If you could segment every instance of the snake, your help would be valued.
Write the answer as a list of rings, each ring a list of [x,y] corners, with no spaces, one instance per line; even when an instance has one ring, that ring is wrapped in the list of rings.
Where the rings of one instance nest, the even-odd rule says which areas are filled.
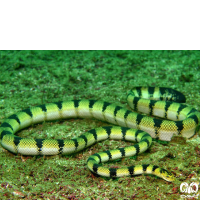
[[[40,105],[25,109],[14,114],[4,120],[0,126],[0,141],[3,148],[15,154],[28,155],[34,156],[37,155],[53,155],[62,154],[69,155],[82,150],[96,143],[107,139],[128,141],[137,143],[130,146],[96,153],[90,156],[87,161],[87,165],[92,173],[105,177],[110,177],[114,178],[126,176],[133,176],[143,174],[151,174],[170,182],[176,179],[174,174],[165,169],[153,164],[141,164],[128,167],[114,168],[104,167],[102,163],[109,161],[137,155],[147,150],[152,145],[152,138],[165,141],[171,141],[173,135],[180,135],[187,138],[191,138],[195,133],[200,120],[200,113],[195,109],[184,104],[186,99],[182,93],[170,88],[160,87],[135,87],[127,93],[127,101],[130,109],[100,100],[70,100]],[[69,119],[71,118],[93,118],[115,125],[109,126],[99,127],[88,131],[76,138],[72,139],[45,139],[23,138],[14,134],[17,132],[33,124],[38,124],[45,121],[52,121],[62,119]]]

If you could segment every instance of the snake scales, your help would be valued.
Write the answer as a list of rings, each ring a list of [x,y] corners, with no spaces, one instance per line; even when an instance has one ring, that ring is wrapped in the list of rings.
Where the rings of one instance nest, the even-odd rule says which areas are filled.
[[[88,168],[93,172],[102,176],[109,177],[133,176],[139,174],[153,174],[168,181],[172,181],[175,179],[173,174],[164,169],[154,165],[150,164],[119,168],[108,168],[101,165],[104,162],[130,156],[136,155],[143,152],[150,147],[153,138],[157,138],[161,140],[170,141],[174,134],[180,134],[184,137],[188,138],[192,137],[195,133],[196,128],[200,120],[200,113],[196,110],[181,103],[185,102],[185,96],[179,92],[170,88],[154,87],[135,87],[127,94],[127,101],[130,107],[135,110],[146,114],[168,119],[169,120],[163,120],[136,113],[117,105],[97,100],[72,100],[46,104],[26,109],[10,116],[0,125],[0,133],[1,145],[9,151],[16,154],[29,155],[44,155],[71,154],[80,151],[97,142],[107,139],[134,141],[139,142],[132,146],[97,153],[89,157],[87,161]],[[13,135],[18,131],[31,125],[45,121],[61,119],[66,119],[68,118],[95,118],[99,120],[118,125],[119,126],[110,126],[93,129],[75,139],[66,140],[52,139],[31,139],[23,138]],[[170,102],[175,101],[180,103]]]

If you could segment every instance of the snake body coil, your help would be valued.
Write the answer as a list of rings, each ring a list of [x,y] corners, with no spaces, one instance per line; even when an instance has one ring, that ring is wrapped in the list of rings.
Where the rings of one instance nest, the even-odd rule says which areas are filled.
[[[168,88],[150,87],[135,87],[127,94],[127,99],[129,106],[133,109],[146,114],[168,119],[170,120],[163,120],[136,113],[124,108],[103,101],[95,100],[75,100],[53,103],[37,106],[23,110],[7,118],[0,126],[0,133],[1,145],[6,149],[14,153],[19,153],[23,155],[44,155],[71,154],[79,151],[95,143],[109,138],[113,139],[139,142],[137,144],[123,148],[101,152],[90,156],[87,162],[88,168],[93,172],[106,177],[118,177],[130,175],[145,174],[153,174],[162,178],[168,181],[173,181],[174,177],[171,173],[157,166],[149,164],[120,168],[111,168],[103,167],[100,163],[125,157],[136,155],[143,152],[151,146],[152,138],[157,138],[161,140],[170,141],[174,134],[180,134],[184,137],[189,138],[195,134],[195,130],[200,120],[200,113],[195,109],[179,103],[169,102],[172,101],[185,102],[185,97],[177,91]],[[75,139],[68,140],[50,139],[27,139],[13,135],[18,131],[31,125],[46,121],[61,119],[66,119],[68,118],[93,118],[113,124],[119,125],[117,126],[110,126],[93,129]]]

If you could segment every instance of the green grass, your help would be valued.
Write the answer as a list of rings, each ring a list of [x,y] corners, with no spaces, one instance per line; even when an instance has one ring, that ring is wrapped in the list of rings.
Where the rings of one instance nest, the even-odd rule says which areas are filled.
[[[0,79],[0,124],[7,117],[16,112],[31,106],[52,102],[74,99],[100,99],[126,107],[126,92],[134,86],[163,86],[177,89],[186,95],[188,104],[199,110],[200,102],[199,84],[200,74],[200,51],[194,51],[0,51],[0,64],[1,68]],[[104,164],[108,166],[128,166],[136,164],[152,163],[163,167],[176,174],[177,178],[176,182],[170,183],[151,175],[145,175],[112,179],[95,176],[87,169],[86,162],[89,155],[101,151],[129,145],[130,143],[111,141],[106,141],[96,144],[81,152],[70,156],[53,156],[37,157],[14,155],[0,147],[0,199],[43,199],[141,199],[145,198],[152,199],[179,199],[181,194],[179,190],[181,182],[195,182],[199,183],[200,177],[200,153],[199,138],[196,134],[191,140],[186,140],[180,137],[175,137],[172,142],[159,144],[156,140],[148,151],[134,158],[128,158]],[[24,137],[45,138],[74,138],[90,129],[107,124],[96,120],[71,119],[63,121],[47,122],[32,126],[20,132],[19,135]]]

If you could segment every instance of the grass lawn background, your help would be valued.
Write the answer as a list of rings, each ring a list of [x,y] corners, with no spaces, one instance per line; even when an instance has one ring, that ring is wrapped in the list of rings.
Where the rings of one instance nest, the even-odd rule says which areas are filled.
[[[0,123],[10,115],[29,107],[46,103],[74,99],[91,99],[104,100],[127,108],[126,97],[127,91],[136,86],[160,86],[173,88],[185,94],[188,104],[199,110],[200,94],[200,51],[0,51]],[[127,158],[113,162],[105,163],[105,166],[127,166],[138,164],[152,163],[173,172],[177,177],[175,182],[169,183],[155,176],[149,175],[143,175],[132,177],[126,177],[113,179],[95,176],[87,169],[86,162],[89,155],[102,151],[132,144],[119,141],[105,141],[94,145],[76,154],[69,156],[40,156],[36,157],[15,155],[0,147],[0,199],[7,199],[93,199],[179,199],[182,194],[179,189],[182,182],[190,183],[195,182],[199,184],[200,178],[200,140],[197,133],[193,138],[186,140],[180,137],[174,137],[172,142],[166,144],[154,141],[149,151],[133,158]],[[90,129],[109,124],[97,120],[89,119],[72,119],[54,122],[47,122],[29,127],[18,134],[23,137],[63,139],[68,138],[75,138]]]

